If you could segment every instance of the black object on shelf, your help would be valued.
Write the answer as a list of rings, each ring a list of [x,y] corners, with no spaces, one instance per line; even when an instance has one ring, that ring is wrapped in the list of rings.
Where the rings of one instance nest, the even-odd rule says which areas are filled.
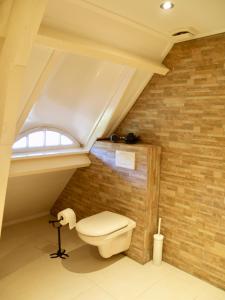
[[[139,140],[140,142],[140,137],[137,136],[133,133],[129,133],[125,136],[120,136],[116,134],[112,134],[110,137],[106,138],[101,138],[97,139],[100,141],[101,140],[108,140],[115,143],[120,142],[121,142],[121,141],[126,143],[127,144],[136,144]]]
[[[52,224],[54,228],[57,228],[58,244],[58,251],[54,253],[50,254],[50,258],[56,258],[60,257],[60,258],[64,259],[70,255],[66,254],[66,250],[61,248],[61,230],[62,224],[61,226],[60,222],[63,218],[59,219],[61,220],[51,220],[50,219],[49,224]]]
[[[124,138],[125,143],[130,144],[134,144],[138,142],[140,138],[133,133],[128,133]]]

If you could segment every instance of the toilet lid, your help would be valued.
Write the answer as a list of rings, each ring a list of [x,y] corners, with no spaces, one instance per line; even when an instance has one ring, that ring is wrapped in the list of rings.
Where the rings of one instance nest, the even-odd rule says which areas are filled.
[[[128,225],[129,219],[126,217],[112,212],[106,211],[99,213],[89,217],[83,219],[78,222],[76,226],[77,231],[81,233],[82,234],[90,236],[99,236],[106,235],[125,227]]]

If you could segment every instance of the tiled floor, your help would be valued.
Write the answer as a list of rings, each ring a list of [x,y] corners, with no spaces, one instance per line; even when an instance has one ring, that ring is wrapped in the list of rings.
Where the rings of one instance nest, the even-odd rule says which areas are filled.
[[[48,223],[46,218],[41,218],[35,221],[31,221],[15,226],[8,227],[4,230],[0,246],[0,300],[7,300],[111,300],[113,299],[128,300],[225,300],[225,292],[210,285],[171,266],[165,263],[158,267],[149,263],[143,266],[123,255],[116,256],[107,260],[100,258],[96,248],[84,244],[77,238],[75,230],[70,231],[66,228],[63,228],[63,245],[68,251],[70,256],[67,260],[53,259],[49,259],[49,253],[53,252],[56,248],[55,242],[56,236],[56,232]]]

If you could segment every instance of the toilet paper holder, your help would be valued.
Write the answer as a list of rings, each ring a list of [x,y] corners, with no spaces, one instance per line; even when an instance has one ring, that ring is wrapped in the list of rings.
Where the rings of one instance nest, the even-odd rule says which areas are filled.
[[[62,217],[58,220],[49,220],[49,224],[52,224],[54,228],[57,228],[58,244],[58,248],[57,252],[50,254],[50,258],[56,258],[60,257],[60,258],[64,259],[70,255],[66,254],[66,250],[61,248],[61,229],[62,225],[60,224],[60,221],[64,220],[63,219],[63,217]]]

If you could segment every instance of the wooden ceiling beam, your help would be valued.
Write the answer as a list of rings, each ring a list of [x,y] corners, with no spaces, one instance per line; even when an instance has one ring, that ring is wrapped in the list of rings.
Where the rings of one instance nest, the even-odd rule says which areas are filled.
[[[22,89],[25,72],[34,41],[40,25],[47,4],[47,0],[13,0],[12,6],[10,10],[10,14],[7,20],[7,25],[6,32],[3,44],[1,48],[0,57],[0,154],[0,206],[0,232],[1,232],[5,200],[11,157],[11,147],[15,137],[16,123],[18,115],[18,109],[22,93]]]
[[[24,159],[13,159],[10,168],[9,177],[15,177],[46,173],[51,172],[74,169],[85,167],[88,167],[91,163],[90,159],[89,159],[87,154],[82,154],[76,153],[78,154],[69,154],[62,156],[57,156],[39,157],[35,157]]]
[[[129,52],[121,50],[117,48],[108,46],[94,41],[89,39],[79,37],[73,34],[68,33],[45,26],[41,26],[37,36],[36,42],[41,45],[64,52],[83,56],[87,56],[103,60],[108,60],[120,64],[127,65],[133,68],[142,70],[147,71],[150,73],[157,73],[163,75],[167,74],[169,70],[162,64],[153,60],[129,53]]]
[[[0,3],[0,37],[5,37],[8,23],[9,18],[13,4],[13,0],[1,0]]]

